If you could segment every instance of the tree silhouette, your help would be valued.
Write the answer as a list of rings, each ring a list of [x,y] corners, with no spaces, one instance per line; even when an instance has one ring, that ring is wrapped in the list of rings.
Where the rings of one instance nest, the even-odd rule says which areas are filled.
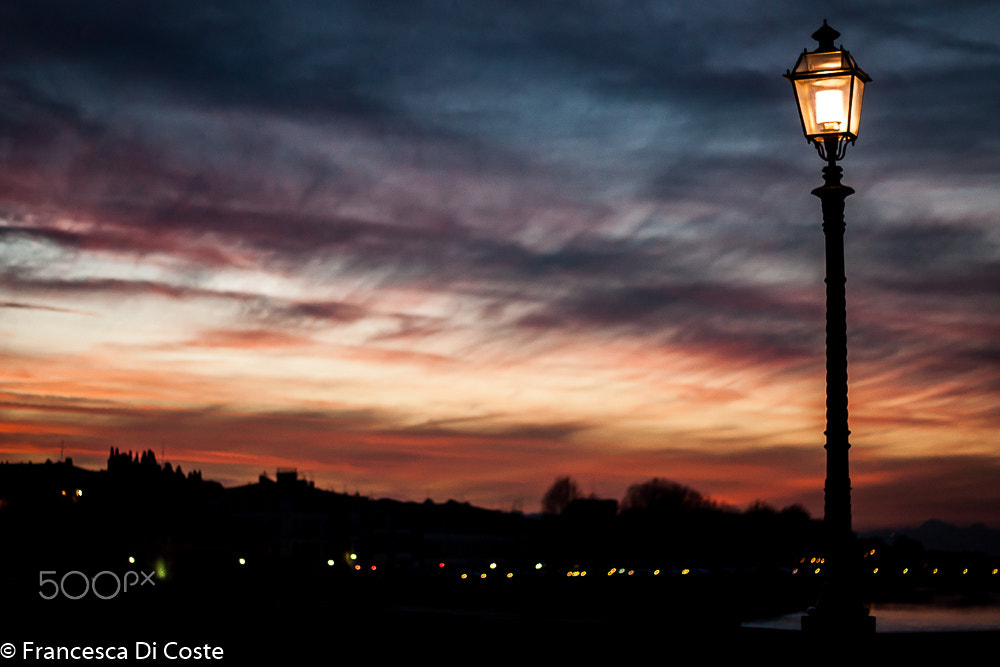
[[[580,497],[579,490],[574,480],[568,476],[557,478],[544,495],[542,501],[542,506],[543,512],[550,514],[561,514],[564,509],[574,500]]]
[[[711,509],[715,508],[715,503],[695,490],[673,481],[660,478],[654,478],[643,483],[631,485],[622,501],[622,511],[646,511],[660,513],[673,513],[704,509]]]

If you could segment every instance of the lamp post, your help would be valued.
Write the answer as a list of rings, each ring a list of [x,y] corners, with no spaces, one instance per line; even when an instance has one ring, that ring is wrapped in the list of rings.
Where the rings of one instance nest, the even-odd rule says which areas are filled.
[[[825,239],[827,316],[826,333],[826,471],[824,513],[824,530],[826,542],[825,582],[820,600],[802,619],[802,630],[844,633],[874,633],[875,620],[859,596],[855,586],[856,552],[851,524],[851,488],[848,459],[849,441],[847,387],[846,283],[844,253],[844,201],[855,190],[841,183],[842,168],[836,164],[845,154],[847,145],[857,139],[864,86],[870,80],[846,50],[833,46],[839,34],[824,21],[823,26],[811,36],[820,44],[813,52],[803,51],[793,70],[783,75],[792,82],[805,137],[827,163],[823,170],[824,184],[811,192],[821,199]]]

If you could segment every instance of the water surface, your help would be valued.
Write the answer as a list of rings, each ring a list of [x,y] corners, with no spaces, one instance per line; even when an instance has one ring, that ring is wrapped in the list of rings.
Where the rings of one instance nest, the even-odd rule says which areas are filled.
[[[876,633],[921,632],[992,631],[1000,631],[1000,604],[966,605],[957,606],[937,604],[873,604],[870,611],[876,618]],[[744,623],[744,626],[777,629],[800,630],[802,612],[776,618]]]

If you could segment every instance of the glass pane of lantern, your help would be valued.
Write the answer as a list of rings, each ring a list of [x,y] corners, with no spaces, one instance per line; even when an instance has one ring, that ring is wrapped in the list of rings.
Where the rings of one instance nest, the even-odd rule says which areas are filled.
[[[859,127],[863,94],[865,83],[862,79],[854,76],[851,107],[852,114],[849,131],[854,137],[858,136]]]
[[[833,52],[808,53],[803,56],[795,72],[819,72],[843,69],[846,65],[843,61],[843,52],[839,51]]]
[[[796,80],[795,85],[800,106],[806,135],[811,136],[815,135],[844,133],[849,131],[848,123],[849,105],[851,98],[851,75],[844,75],[829,78]]]

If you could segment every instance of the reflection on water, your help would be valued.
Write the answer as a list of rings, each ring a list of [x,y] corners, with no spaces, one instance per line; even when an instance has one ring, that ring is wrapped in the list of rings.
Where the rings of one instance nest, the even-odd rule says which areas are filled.
[[[981,630],[1000,630],[1000,605],[950,606],[907,604],[893,604],[891,605],[872,605],[872,613],[877,619],[877,631],[892,632],[966,631]]]
[[[876,632],[882,633],[897,632],[940,632],[1000,630],[1000,604],[957,606],[934,604],[873,604],[870,611],[876,618]],[[771,619],[743,623],[747,627],[796,630],[800,629],[802,612]]]

